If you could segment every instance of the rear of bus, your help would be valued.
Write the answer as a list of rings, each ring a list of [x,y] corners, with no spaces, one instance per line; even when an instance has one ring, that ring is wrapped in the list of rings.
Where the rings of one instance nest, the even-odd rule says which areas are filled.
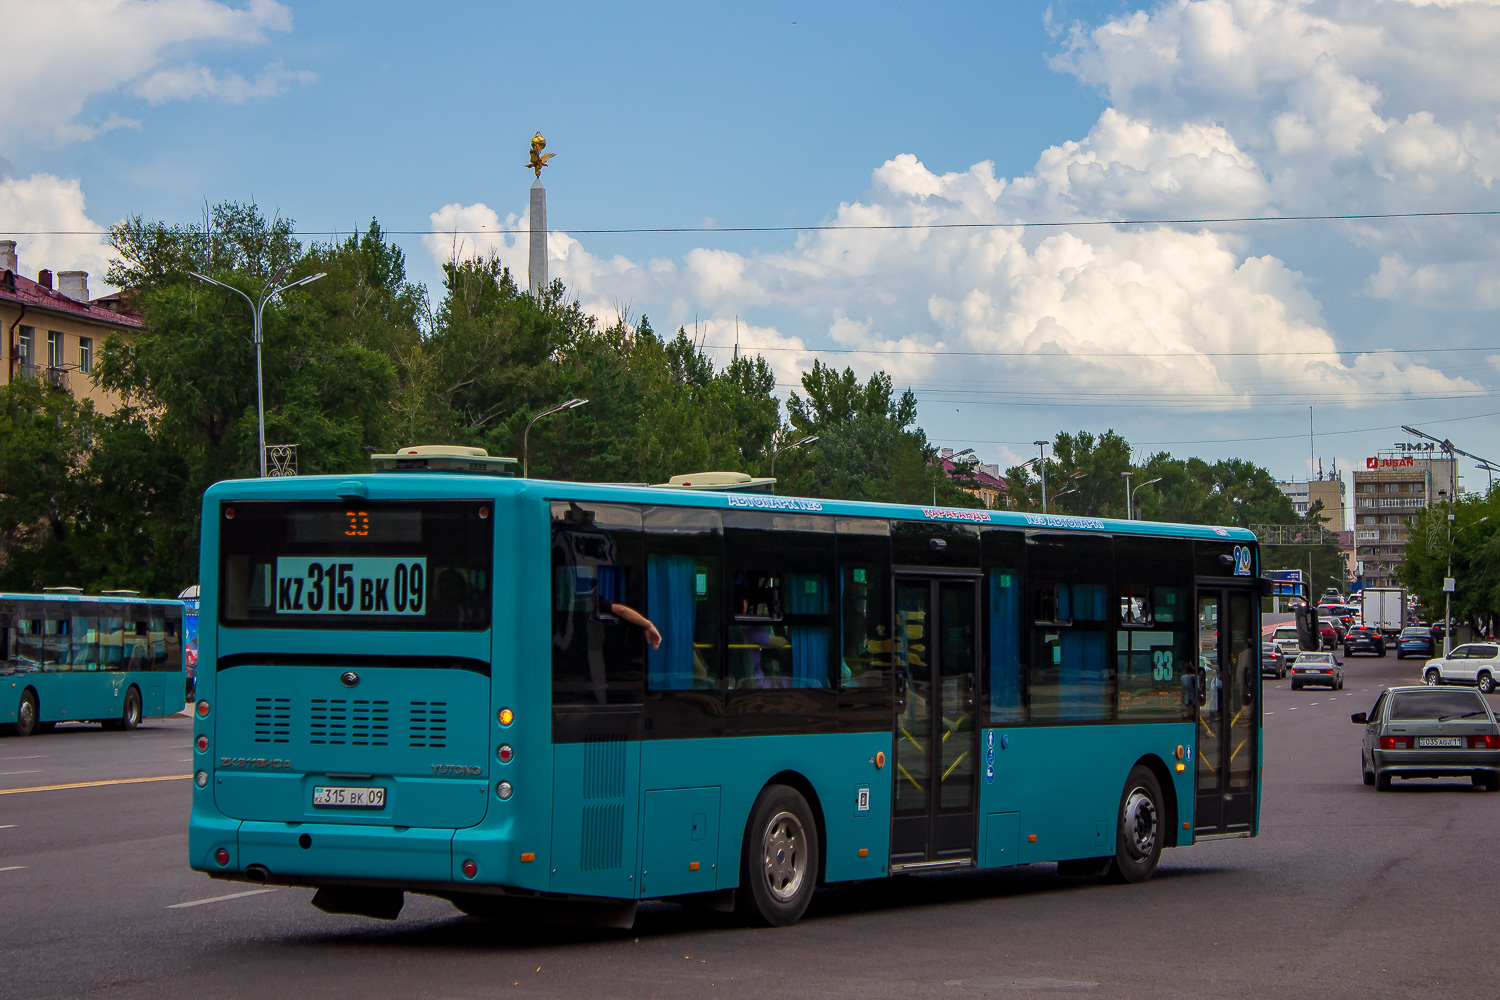
[[[494,659],[493,635],[519,630],[513,611],[516,595],[511,575],[496,580],[496,540],[515,549],[517,495],[484,476],[374,474],[353,479],[311,477],[220,483],[205,495],[191,852],[191,866],[221,878],[321,888],[315,903],[332,911],[394,917],[404,888],[436,893],[533,882],[512,842],[523,833],[509,801],[523,767],[512,763],[512,745],[527,726],[514,710],[516,671]]]

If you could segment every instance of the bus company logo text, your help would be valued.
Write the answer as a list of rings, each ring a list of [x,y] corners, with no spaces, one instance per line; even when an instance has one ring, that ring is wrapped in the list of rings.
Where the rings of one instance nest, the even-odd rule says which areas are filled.
[[[481,768],[477,766],[471,766],[444,764],[432,764],[432,770],[434,775],[460,775],[477,776],[483,773]]]
[[[1373,469],[1411,466],[1415,466],[1415,459],[1409,455],[1396,457],[1366,457],[1367,469]]]
[[[930,519],[941,519],[989,522],[993,520],[992,516],[989,511],[965,509],[922,508],[924,516]]]
[[[758,495],[729,494],[726,498],[730,507],[790,511],[820,511],[824,508],[820,501],[814,500]]]
[[[288,759],[248,758],[222,757],[219,760],[219,768],[279,769],[290,770],[292,765]]]
[[[1106,526],[1102,520],[1068,515],[1058,515],[1027,513],[1023,515],[1029,525],[1038,526],[1095,529],[1104,529]]]

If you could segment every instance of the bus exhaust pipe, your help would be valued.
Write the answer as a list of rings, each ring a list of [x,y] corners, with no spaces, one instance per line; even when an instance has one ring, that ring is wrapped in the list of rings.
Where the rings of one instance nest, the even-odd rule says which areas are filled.
[[[245,877],[249,880],[257,884],[264,884],[267,882],[269,873],[267,868],[258,864],[251,864],[245,871]]]

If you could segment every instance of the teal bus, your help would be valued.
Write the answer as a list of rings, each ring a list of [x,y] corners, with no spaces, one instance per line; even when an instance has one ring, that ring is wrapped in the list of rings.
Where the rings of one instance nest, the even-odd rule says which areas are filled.
[[[1261,744],[1258,545],[1247,530],[1038,514],[817,500],[688,482],[666,488],[528,480],[484,472],[502,459],[447,460],[448,449],[412,449],[372,474],[219,482],[204,495],[191,865],[219,879],[316,888],[313,903],[324,911],[394,918],[408,891],[443,897],[467,914],[523,918],[534,911],[628,927],[639,900],[668,899],[778,925],[798,920],[817,886],[893,875],[1056,862],[1062,871],[1134,883],[1150,877],[1164,848],[1257,833]]]
[[[43,594],[0,593],[0,721],[21,737],[51,730],[60,722],[98,722],[106,728],[133,729],[147,716],[158,717],[182,712],[186,687],[183,648],[183,604],[179,601],[140,598],[130,591],[93,596],[61,589]]]

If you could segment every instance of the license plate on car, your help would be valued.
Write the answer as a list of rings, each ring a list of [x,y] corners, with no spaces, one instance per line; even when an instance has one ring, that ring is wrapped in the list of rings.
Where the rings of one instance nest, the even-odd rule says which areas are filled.
[[[368,808],[378,809],[384,807],[385,803],[386,790],[382,787],[340,786],[314,786],[312,804],[316,807]]]
[[[1417,744],[1418,747],[1464,747],[1464,739],[1461,737],[1418,737]]]

